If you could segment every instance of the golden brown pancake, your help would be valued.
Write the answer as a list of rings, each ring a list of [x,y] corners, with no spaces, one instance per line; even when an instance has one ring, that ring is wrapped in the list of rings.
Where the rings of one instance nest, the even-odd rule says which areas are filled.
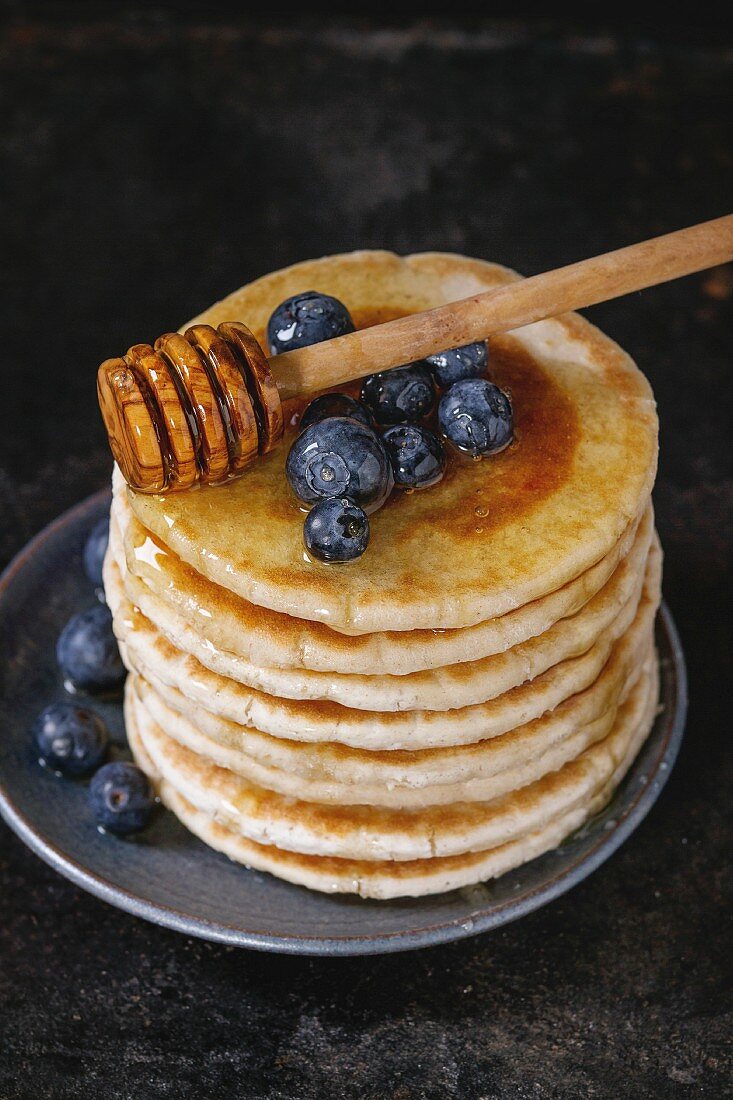
[[[534,778],[558,767],[578,753],[574,738],[583,738],[588,745],[606,734],[626,693],[635,682],[651,648],[655,608],[647,603],[639,612],[631,627],[616,644],[597,681],[543,716],[488,741],[446,749],[375,751],[359,750],[332,743],[312,744],[272,737],[218,718],[199,708],[192,710],[186,699],[174,689],[152,686],[141,676],[135,675],[135,686],[147,711],[164,732],[187,748],[263,787],[308,801],[331,802],[344,805],[359,803],[404,808],[465,800],[480,801],[495,796],[497,776],[504,791],[519,785],[518,770],[530,768]]]
[[[110,538],[127,597],[175,647],[196,657],[205,667],[226,677],[276,697],[303,700],[330,700],[352,708],[370,710],[455,709],[484,702],[542,674],[555,664],[588,650],[612,625],[627,603],[637,604],[641,590],[649,544],[640,540],[620,563],[607,583],[576,615],[559,621],[542,634],[491,657],[400,676],[367,676],[325,673],[302,670],[261,668],[214,646],[207,633],[200,633],[127,571],[113,521]]]
[[[162,800],[192,832],[209,845],[245,866],[272,873],[288,882],[331,893],[340,892],[380,899],[433,894],[482,882],[499,876],[557,846],[604,807],[623,778],[645,738],[653,720],[653,711],[650,707],[635,733],[626,754],[618,764],[607,784],[585,803],[515,840],[486,851],[453,856],[409,861],[361,861],[302,854],[251,841],[195,807],[158,773],[140,741],[131,714],[129,731],[137,760],[155,782]]]
[[[515,416],[515,442],[502,453],[478,463],[453,453],[444,481],[427,491],[394,495],[373,519],[370,549],[358,562],[334,569],[303,557],[302,513],[292,497],[283,472],[288,440],[234,482],[218,488],[154,496],[130,493],[131,506],[142,524],[199,573],[252,603],[352,632],[460,628],[499,616],[562,587],[606,556],[645,508],[656,469],[657,417],[649,386],[626,353],[578,315],[567,315],[491,339],[489,377],[511,394]],[[261,340],[269,313],[284,297],[313,286],[346,302],[359,325],[428,308],[512,281],[517,276],[495,265],[448,254],[424,254],[403,258],[382,252],[360,252],[301,264],[253,282],[198,318],[213,325],[222,319],[243,319]]]
[[[471,661],[502,652],[544,632],[560,619],[576,614],[605,584],[638,537],[648,545],[653,523],[653,511],[649,504],[639,523],[633,521],[607,556],[559,590],[499,617],[463,629],[387,631],[348,636],[321,623],[285,615],[246,601],[195,572],[142,526],[131,511],[120,473],[116,470],[113,518],[123,536],[127,569],[219,649],[239,655],[254,665],[272,668],[301,668],[345,674],[380,675],[402,675],[465,661]]]
[[[596,715],[587,717],[573,728],[574,713],[567,704],[562,714],[555,713],[537,721],[539,728],[530,731],[521,727],[490,743],[491,748],[507,748],[507,756],[515,755],[516,763],[493,773],[470,780],[407,788],[385,783],[376,768],[371,782],[348,784],[295,774],[265,766],[239,751],[203,736],[181,713],[171,709],[142,678],[134,677],[131,682],[146,713],[166,735],[200,757],[230,771],[251,783],[285,796],[305,801],[343,806],[374,806],[403,810],[411,810],[460,802],[486,802],[524,786],[561,767],[591,745],[608,735],[621,705],[641,674],[644,660],[635,664],[627,679],[621,684],[607,709]],[[483,751],[487,766],[491,766],[490,752]],[[556,739],[543,748],[546,739],[554,734]],[[651,646],[647,643],[645,657],[649,657]],[[502,746],[501,741],[511,741],[510,745]]]
[[[355,710],[327,700],[290,700],[268,695],[212,672],[195,658],[175,648],[124,595],[111,553],[105,563],[105,588],[113,613],[113,625],[128,665],[154,684],[160,681],[178,689],[191,702],[226,718],[277,737],[314,742],[335,741],[358,748],[413,749],[472,743],[498,735],[540,715],[592,683],[607,660],[615,642],[631,624],[637,609],[632,598],[623,608],[610,628],[585,655],[562,662],[525,684],[483,704],[443,711],[420,710],[389,712]],[[657,542],[651,546],[641,600],[658,607],[662,554]]]
[[[547,825],[551,821],[589,803],[612,781],[641,731],[648,732],[655,712],[658,690],[655,660],[651,660],[617,713],[610,733],[557,770],[488,802],[459,802],[413,810],[397,810],[363,805],[337,806],[309,802],[284,796],[251,783],[195,754],[166,735],[147,713],[129,682],[125,699],[129,731],[132,713],[137,737],[157,774],[195,807],[251,841],[301,853],[359,860],[398,861],[450,856],[489,849],[519,839]]]

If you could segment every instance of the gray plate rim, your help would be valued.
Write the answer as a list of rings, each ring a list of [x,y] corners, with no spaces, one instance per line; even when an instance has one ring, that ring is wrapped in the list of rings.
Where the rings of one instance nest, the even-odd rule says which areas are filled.
[[[550,879],[520,897],[467,913],[466,917],[404,931],[376,935],[322,936],[272,936],[194,917],[171,907],[161,906],[106,879],[74,859],[35,829],[34,823],[16,807],[0,781],[0,815],[30,850],[63,876],[92,895],[135,916],[181,933],[228,945],[280,953],[320,956],[343,956],[388,953],[441,944],[485,932],[518,919],[563,895],[593,872],[617,850],[645,818],[668,779],[677,756],[685,728],[688,695],[686,665],[679,635],[668,605],[662,601],[657,622],[657,641],[663,677],[671,678],[671,711],[660,731],[653,731],[645,747],[654,741],[655,755],[652,762],[643,762],[646,778],[633,796],[624,796],[618,806],[619,792],[612,799],[615,820],[612,828],[599,828],[593,847]],[[37,551],[66,526],[80,521],[110,499],[110,492],[104,488],[60,515],[26,544],[0,575],[0,612],[12,584]],[[619,791],[628,791],[643,764],[640,754]]]

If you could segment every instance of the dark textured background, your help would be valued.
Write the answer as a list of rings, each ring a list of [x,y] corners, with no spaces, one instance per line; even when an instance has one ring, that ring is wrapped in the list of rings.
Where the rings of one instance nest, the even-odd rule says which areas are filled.
[[[357,247],[455,250],[498,260],[530,273],[729,211],[733,204],[733,48],[709,28],[573,26],[531,22],[351,22],[276,18],[256,24],[195,10],[5,5],[0,60],[2,416],[0,443],[0,558],[3,563],[54,515],[106,482],[109,460],[95,404],[94,373],[98,360],[172,327],[249,278],[296,259]],[[667,557],[665,589],[688,651],[692,701],[687,738],[675,773],[651,815],[617,857],[569,895],[512,927],[459,944],[396,957],[325,961],[258,955],[187,940],[104,906],[53,874],[0,825],[0,1100],[31,1097],[491,1098],[538,1097],[719,1097],[732,1095],[730,1051],[730,698],[730,402],[733,272],[723,269],[589,311],[636,358],[656,388],[662,423],[662,455],[656,502]]]

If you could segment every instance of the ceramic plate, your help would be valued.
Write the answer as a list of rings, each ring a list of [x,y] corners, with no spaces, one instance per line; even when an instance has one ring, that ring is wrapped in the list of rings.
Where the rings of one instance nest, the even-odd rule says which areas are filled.
[[[121,840],[98,833],[87,807],[87,783],[60,779],[38,765],[28,733],[35,714],[46,704],[66,696],[54,659],[55,640],[71,614],[93,604],[96,596],[82,568],[81,553],[88,531],[109,508],[109,493],[99,493],[62,516],[32,541],[8,568],[0,581],[0,667],[3,683],[0,704],[0,810],[10,826],[36,854],[75,883],[104,900],[138,916],[193,936],[264,950],[312,955],[345,955],[389,952],[442,943],[498,927],[548,903],[588,876],[626,840],[651,808],[667,779],[682,738],[686,707],[686,683],[683,656],[670,612],[663,606],[657,621],[657,642],[661,660],[661,708],[652,732],[634,766],[607,809],[557,849],[493,882],[432,897],[381,902],[315,893],[234,864],[193,837],[168,813],[161,810],[150,827],[135,840]],[[116,756],[126,755],[121,706],[118,702],[93,703],[110,727]]]

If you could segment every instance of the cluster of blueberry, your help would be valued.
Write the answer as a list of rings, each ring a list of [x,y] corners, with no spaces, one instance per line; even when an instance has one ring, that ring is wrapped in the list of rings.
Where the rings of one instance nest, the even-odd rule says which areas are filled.
[[[439,434],[457,449],[475,458],[499,452],[511,442],[513,434],[512,408],[508,396],[484,377],[488,355],[485,341],[449,350],[400,368],[371,375],[363,382],[360,401],[338,392],[317,397],[305,410],[287,459],[286,476],[299,501],[311,508],[303,526],[306,551],[322,562],[343,562],[357,559],[365,550],[370,538],[369,515],[385,502],[393,487],[414,491],[436,484],[445,472],[446,456],[440,437],[424,425],[436,406]],[[272,355],[351,333],[355,328],[348,310],[340,300],[312,290],[287,299],[273,313],[268,324],[268,339]]]
[[[115,760],[100,767],[108,752],[109,734],[104,722],[95,711],[76,702],[65,701],[52,704],[40,712],[33,725],[33,738],[41,763],[63,776],[77,778],[92,775],[89,792],[90,808],[99,827],[119,835],[129,835],[142,829],[149,819],[155,800],[154,792],[146,775],[133,763]],[[106,605],[99,604],[70,618],[59,637],[56,649],[57,660],[67,689],[74,692],[109,694],[121,686],[126,674],[112,628],[112,617]],[[83,558],[85,571],[98,590],[102,587],[102,566],[109,535],[109,520],[104,518],[93,529],[85,545]]]

